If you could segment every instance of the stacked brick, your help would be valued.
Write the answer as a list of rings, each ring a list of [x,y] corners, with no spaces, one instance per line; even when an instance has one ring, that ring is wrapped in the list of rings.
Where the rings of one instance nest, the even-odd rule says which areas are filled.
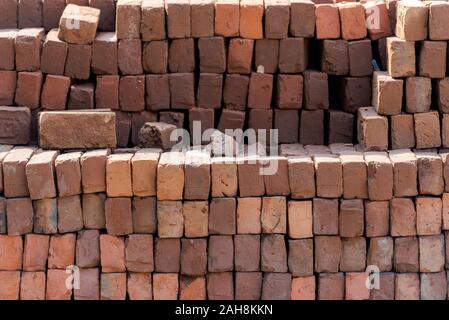
[[[445,244],[449,239],[449,154],[396,150],[388,152],[363,152],[350,145],[333,145],[329,148],[294,144],[280,146],[281,155],[274,157],[253,157],[254,163],[244,158],[217,158],[198,150],[162,153],[156,149],[140,149],[134,153],[121,149],[63,153],[26,147],[2,147],[1,158],[2,170],[0,212],[0,299],[303,299],[447,299],[449,253]],[[368,277],[365,271],[368,266],[377,272],[377,285],[369,290],[365,284]],[[71,289],[66,284],[75,265],[79,276],[79,286]],[[253,174],[275,163],[278,167],[274,175]]]
[[[310,144],[353,143],[356,138],[353,134],[357,109],[371,105],[372,48],[382,47],[379,43],[391,34],[389,14],[394,8],[383,3],[369,4],[315,4],[308,0],[280,1],[244,0],[219,1],[208,0],[188,1],[168,0],[124,1],[104,0],[78,1],[5,0],[1,3],[4,14],[0,19],[0,82],[0,105],[24,106],[30,109],[33,124],[31,139],[36,140],[36,120],[39,110],[113,109],[117,115],[117,144],[122,147],[137,144],[137,132],[146,121],[161,121],[190,129],[192,121],[201,121],[203,130],[214,127],[221,130],[243,128],[263,129],[278,128],[280,142]],[[81,16],[88,17],[86,6],[101,9],[97,23],[92,19],[81,23],[81,30],[90,34],[90,38],[68,37],[66,31],[75,30],[73,10],[66,10],[66,17],[62,16],[65,5],[82,5]],[[367,29],[364,20],[379,11],[381,15],[381,27]]]

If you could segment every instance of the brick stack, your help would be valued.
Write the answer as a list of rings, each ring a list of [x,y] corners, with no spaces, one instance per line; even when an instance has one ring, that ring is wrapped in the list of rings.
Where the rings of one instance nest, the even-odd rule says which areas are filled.
[[[449,163],[447,153],[433,154],[403,150],[364,153],[349,145],[333,145],[329,147],[281,145],[281,156],[275,157],[235,158],[218,158],[197,150],[161,153],[158,149],[141,149],[134,153],[122,149],[64,153],[40,150],[30,147],[1,147],[2,181],[0,186],[4,195],[0,202],[0,299],[322,299],[446,299],[448,295],[448,269],[449,253],[444,243],[449,241]],[[66,268],[73,265],[79,268],[80,288],[71,290],[66,288]],[[381,287],[369,290],[365,285],[367,266],[376,266]],[[264,170],[274,163],[279,165],[275,175],[257,175],[258,169]]]

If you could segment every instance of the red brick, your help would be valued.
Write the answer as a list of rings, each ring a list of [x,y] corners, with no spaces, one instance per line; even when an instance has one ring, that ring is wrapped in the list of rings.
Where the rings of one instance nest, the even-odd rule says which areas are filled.
[[[418,273],[404,273],[400,274],[395,274],[395,300],[419,300],[420,294],[420,282],[419,278]]]
[[[45,300],[45,296],[46,274],[43,272],[23,272],[21,277],[20,290],[20,300]]]
[[[343,300],[344,298],[345,277],[343,273],[321,273],[318,277],[318,291],[317,289],[318,296],[318,300]]]
[[[290,299],[291,293],[291,286],[292,278],[289,273],[265,273],[263,278],[262,291],[262,300],[286,300]]]
[[[0,271],[0,283],[3,283],[0,287],[0,300],[19,300],[20,275],[20,271]]]
[[[15,235],[21,235],[33,232],[32,231],[33,223],[33,209],[31,201],[29,198],[16,198],[12,199],[7,199],[7,225],[8,235],[14,236]]]
[[[132,203],[133,232],[138,233],[155,233],[157,228],[156,205],[156,199],[153,197],[134,197]]]
[[[75,259],[75,248],[76,238],[75,234],[70,233],[63,235],[54,235],[50,237],[50,240],[48,252],[48,269],[65,269],[69,266],[74,265]]]
[[[384,236],[388,235],[390,226],[390,210],[388,201],[366,201],[365,204],[365,221],[366,237],[373,237]]]
[[[143,41],[161,40],[166,38],[166,27],[165,14],[164,1],[158,0],[160,1],[143,0],[141,8],[141,19],[140,30],[141,36]]]
[[[17,28],[18,24],[18,2],[16,1],[3,1],[1,4],[1,9],[5,14],[1,16],[0,23],[0,28],[4,29],[5,28]]]
[[[31,109],[35,109],[39,107],[43,77],[42,73],[39,71],[34,72],[18,72],[17,83],[14,100],[16,105],[21,106],[25,106]]]
[[[338,201],[335,199],[331,199],[313,198],[313,235],[336,235],[339,233],[338,212]]]
[[[26,28],[19,31],[15,40],[15,51],[16,71],[35,71],[39,70],[40,66],[40,52],[42,43],[45,37],[45,33],[44,29],[40,28]]]
[[[223,81],[223,76],[220,74],[200,73],[199,77],[197,95],[196,94],[197,102],[197,106],[202,108],[206,108],[217,109],[221,108],[222,95]]]
[[[343,4],[338,5],[341,24],[341,28],[342,38],[346,40],[353,40],[365,38],[367,34],[365,23],[365,11],[363,5],[359,3],[347,3]]]
[[[127,279],[127,288],[128,296],[130,300],[152,300],[153,295],[152,290],[152,280],[151,273],[129,273]]]
[[[68,44],[58,39],[58,29],[51,29],[48,33],[42,46],[41,58],[41,71],[44,73],[56,75],[63,75],[65,66],[67,53],[68,49]]]
[[[194,41],[192,37],[187,39],[175,39],[170,43],[168,61],[169,68],[170,72],[175,73],[177,72],[182,73],[194,72],[195,66]]]
[[[205,277],[184,277],[184,276],[180,278],[179,293],[179,300],[206,300],[206,281]]]
[[[379,3],[367,3],[363,4],[365,12],[365,16],[368,34],[371,40],[377,40],[389,36],[392,32],[387,4],[378,2]]]
[[[155,268],[155,272],[162,272],[179,273],[180,269],[181,243],[179,239],[173,238],[172,239],[168,238],[155,238],[154,256]]]
[[[365,270],[366,264],[366,241],[364,237],[352,237],[350,238],[342,238],[342,251],[340,265],[340,271],[349,272],[361,272]]]
[[[156,111],[170,108],[170,92],[169,75],[146,75],[146,104],[148,109]]]
[[[253,271],[260,271],[260,235],[236,235],[234,238],[234,251],[235,267],[235,271],[244,271],[248,272]]]
[[[4,271],[8,271],[21,270],[22,268],[22,262],[23,244],[22,237],[18,236],[12,236],[0,235],[0,252],[2,253],[0,256],[0,270]]]
[[[178,278],[178,274],[168,273],[159,273],[153,275],[153,300],[177,300],[178,296],[179,285]]]
[[[49,269],[47,272],[46,298],[46,300],[70,300],[72,295],[72,289],[68,289],[66,285],[66,281],[70,275],[66,273],[66,270]]]
[[[0,30],[0,46],[1,50],[0,57],[0,70],[15,70],[15,49],[14,45],[16,36],[19,30],[13,29]]]
[[[445,259],[444,246],[444,235],[432,235],[430,236],[423,236],[419,237],[419,272],[440,272],[444,270]]]
[[[158,200],[178,200],[182,199],[183,192],[184,186],[184,164],[185,160],[183,154],[175,152],[167,152],[161,154],[158,165],[157,174],[157,194]],[[175,180],[177,186],[175,189],[173,183]]]
[[[82,184],[84,193],[89,193],[102,192],[106,191],[106,180],[105,175],[106,162],[109,150],[99,150],[89,151],[85,153],[81,156]]]
[[[208,236],[208,213],[209,213],[207,201],[189,201],[183,203],[184,229],[184,233],[186,237],[191,238],[201,237]]]
[[[154,270],[153,257],[153,236],[151,235],[134,234],[127,237],[125,244],[126,246],[125,252],[126,258],[126,267],[128,271],[135,272],[151,272]]]
[[[273,86],[273,76],[268,74],[252,73],[250,79],[249,85],[248,100],[248,108],[269,109],[271,105]]]
[[[236,203],[235,198],[213,198],[210,203],[209,226],[209,234],[225,234],[230,235],[235,234],[236,218]]]
[[[235,300],[259,300],[261,296],[262,282],[262,273],[258,272],[235,272]]]
[[[92,268],[90,269],[79,269],[80,281],[80,285],[79,289],[74,288],[74,300],[100,300],[100,273],[98,268]]]
[[[228,73],[250,74],[252,67],[252,60],[254,45],[254,40],[246,39],[235,38],[230,40],[229,44],[227,65],[227,69]]]
[[[263,1],[257,0],[245,0],[240,2],[240,21],[239,23],[240,35],[242,38],[255,39],[259,39],[263,38],[263,24],[262,22],[264,11]]]
[[[265,28],[265,37],[269,39],[278,39],[285,38],[288,36],[290,13],[290,6],[288,1],[278,1],[280,0],[272,1],[271,0],[264,3],[265,7],[265,18],[264,22]]]
[[[140,37],[141,10],[142,0],[121,0],[116,2],[116,33],[118,39],[135,39]]]
[[[180,238],[183,234],[184,220],[182,212],[182,201],[158,201],[157,206],[158,235],[161,238]]]
[[[341,241],[340,237],[336,236],[318,236],[314,238],[315,262],[315,272],[336,272],[339,270],[339,266],[341,257]]]
[[[393,238],[389,237],[375,237],[370,239],[370,242],[367,255],[367,265],[376,265],[381,272],[390,271],[392,270],[393,262]]]
[[[397,12],[396,31],[396,35],[402,39],[410,41],[416,41],[423,40],[427,37],[428,31],[428,7],[421,3],[412,1],[403,3],[398,1],[396,12]]]
[[[89,268],[96,267],[100,266],[100,236],[99,231],[95,230],[83,230],[78,233],[76,245],[76,265],[82,268]],[[107,235],[105,241],[104,239],[105,245],[109,251],[109,246],[112,246],[114,240],[116,242],[120,245],[120,239]],[[105,255],[109,254],[106,251]],[[119,261],[116,263],[120,263]]]
[[[269,235],[263,235],[261,243],[261,271],[266,272],[287,272],[287,251],[285,241],[283,235],[275,234]]]
[[[306,277],[301,277],[293,278],[292,281],[292,287],[291,300],[315,300],[316,285],[315,280],[315,276],[310,276]]]
[[[49,236],[45,235],[38,235],[30,234],[25,236],[24,252],[23,259],[23,270],[28,271],[45,271],[46,268],[49,249]]]
[[[83,227],[83,221],[81,203],[80,197],[76,194],[75,196],[63,197],[58,198],[58,229],[60,233],[71,232],[81,230]]]
[[[415,237],[400,237],[395,239],[394,254],[394,270],[397,272],[419,272],[419,256],[418,239]]]
[[[118,59],[118,67],[122,75],[138,75],[143,73],[142,60],[142,44],[140,39],[123,39],[118,42],[118,49],[117,53]]]
[[[225,47],[224,38],[220,37],[208,37],[206,38],[200,38],[198,41],[200,72],[202,73],[206,72],[211,73],[224,73],[226,69],[226,62]]]
[[[122,235],[131,234],[133,230],[132,227],[131,198],[107,198],[105,202],[105,214],[106,228],[109,234],[116,235]]]
[[[294,276],[309,276],[313,275],[314,266],[313,255],[313,239],[303,239],[301,240],[289,240],[288,245],[289,248],[288,253],[288,268],[290,273]]]
[[[101,273],[100,288],[100,300],[126,300],[126,273]]]
[[[320,145],[324,144],[324,114],[323,110],[313,110],[315,111],[302,110],[300,118],[300,122],[299,143],[306,145]]]
[[[15,92],[16,88],[17,75],[15,71],[0,71],[0,80],[3,84],[0,90],[0,103],[3,105],[12,105],[14,101]]]
[[[414,123],[414,119],[412,114],[399,114],[391,117],[390,129],[391,143],[391,148],[394,149],[412,148],[415,146]]]
[[[89,0],[89,6],[95,8],[100,9],[101,12],[98,24],[98,29],[104,31],[114,31],[115,25],[115,1],[111,0]]]
[[[288,158],[289,176],[289,182],[293,200],[296,199],[310,198],[315,196],[315,171],[314,164],[310,157],[302,156],[292,157]]]
[[[78,83],[73,84],[70,88],[70,93],[69,98],[68,105],[67,109],[72,110],[94,109],[94,84],[90,82],[84,82]]]
[[[279,40],[271,39],[260,39],[256,40],[255,51],[255,67],[266,73],[273,73],[277,72],[278,68],[279,54]]]
[[[167,21],[167,36],[171,39],[186,38],[191,36],[191,24],[190,5],[189,1],[183,0],[167,0],[165,4],[166,13]]]
[[[379,287],[380,288],[376,289],[375,288],[370,290],[370,300],[394,300],[395,290],[395,274],[393,273],[380,273],[379,283]]]
[[[209,300],[234,300],[234,293],[233,274],[230,272],[225,272],[221,273],[207,273],[207,294]]]
[[[291,35],[295,37],[300,37],[309,38],[315,36],[315,5],[312,1],[306,0],[295,0],[290,2],[290,26],[289,30]],[[299,285],[302,286],[302,283]]]
[[[81,80],[88,80],[90,76],[90,71],[92,55],[92,49],[90,45],[69,44],[68,49],[64,75],[73,78]]]
[[[302,109],[303,93],[303,77],[300,75],[285,75],[279,74],[276,80],[277,95],[276,100],[278,108],[283,109]]]
[[[179,73],[175,74],[171,74],[169,80],[170,78],[170,90],[171,108],[178,109],[189,109],[195,106],[194,87],[194,77],[193,73]]]
[[[121,77],[120,81],[119,90],[119,95],[120,107],[122,111],[129,111],[133,112],[137,111],[141,111],[145,109],[145,76],[127,76]]]
[[[26,173],[30,195],[31,199],[36,200],[46,198],[52,198],[56,197],[55,174],[55,167],[54,162],[59,153],[58,151],[45,151],[38,153],[31,157],[26,166]]]
[[[167,73],[168,58],[169,52],[167,39],[160,41],[153,41],[146,43],[144,43],[142,55],[143,71],[150,73],[159,74],[163,74]]]
[[[92,72],[97,75],[118,75],[118,44],[117,39],[115,33],[111,32],[101,32],[97,34],[97,35],[92,45]]]
[[[123,238],[110,235],[100,235],[100,242],[101,262],[102,272],[108,272],[106,273],[115,272],[122,272],[126,271],[125,260],[125,242]]]
[[[340,204],[339,221],[339,232],[340,236],[345,237],[356,237],[363,236],[364,232],[364,208],[362,200],[341,200]]]
[[[336,39],[340,37],[340,19],[338,7],[334,5],[330,4],[319,4],[315,6],[316,28],[316,35],[317,39]]]
[[[71,82],[70,78],[62,76],[52,75],[47,75],[45,82],[43,86],[41,98],[41,108],[49,110],[63,110],[66,108],[67,96],[70,86]]]
[[[181,258],[180,262],[181,268],[181,274],[189,276],[202,276],[206,274],[207,270],[207,263],[208,259],[207,250],[207,239],[182,239],[181,242],[182,245],[181,250]]]
[[[217,0],[215,3],[215,35],[227,37],[234,37],[239,35],[239,12],[240,10],[239,1],[233,0]]]
[[[390,76],[395,77],[409,77],[415,75],[415,63],[416,59],[415,54],[415,47],[414,42],[410,41],[405,41],[395,37],[387,37],[387,69]]]
[[[365,272],[360,272],[356,273],[355,272],[351,273],[346,273],[345,278],[345,300],[368,300],[370,297],[370,290],[366,286],[367,276]]]

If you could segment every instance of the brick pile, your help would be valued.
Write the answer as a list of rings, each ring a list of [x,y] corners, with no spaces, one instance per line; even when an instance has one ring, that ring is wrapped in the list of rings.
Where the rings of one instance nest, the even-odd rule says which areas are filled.
[[[0,187],[4,195],[0,202],[0,299],[332,299],[446,299],[448,295],[448,269],[449,253],[445,244],[449,239],[449,154],[396,150],[388,152],[360,152],[354,146],[337,144],[325,147],[294,145],[281,145],[279,157],[258,157],[251,163],[241,158],[212,157],[204,151],[172,152],[161,153],[159,149],[140,149],[134,153],[121,149],[63,153],[26,147],[2,147],[1,160],[3,174]],[[66,268],[73,265],[80,267],[80,289],[68,290]],[[379,289],[369,289],[365,286],[367,266],[376,266],[380,281]],[[278,165],[277,174],[262,176],[254,173],[276,160]]]

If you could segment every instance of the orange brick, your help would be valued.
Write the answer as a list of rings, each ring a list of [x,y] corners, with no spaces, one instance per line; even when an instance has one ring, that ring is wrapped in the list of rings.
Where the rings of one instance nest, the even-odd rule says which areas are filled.
[[[217,0],[215,3],[215,35],[226,37],[232,37],[239,36],[239,27],[240,9],[239,0]]]
[[[157,196],[158,200],[181,200],[183,196],[184,184],[184,166],[185,158],[182,152],[166,152],[161,154],[158,165],[157,172]]]
[[[110,152],[109,149],[104,149],[102,150],[97,150],[89,151],[85,153],[81,156],[81,165],[82,179],[83,193],[87,193],[106,192],[106,164],[107,158]]]
[[[309,238],[313,237],[312,224],[313,220],[312,209],[312,201],[288,201],[288,233],[289,237],[294,239]]]
[[[264,12],[264,4],[263,0],[242,0],[240,3],[240,22],[239,20],[240,35],[242,38],[255,39],[259,39],[263,38],[263,25],[262,20]]]
[[[113,272],[126,272],[125,261],[125,243],[123,238],[105,234],[100,236],[100,242],[101,260],[102,272],[110,273]]]
[[[346,273],[345,278],[345,300],[368,300],[370,297],[370,290],[366,286],[367,274],[364,272],[357,273],[356,272],[352,273]]]
[[[47,266],[47,262],[49,250],[49,236],[45,235],[29,234],[25,236],[25,240],[23,260],[23,271],[45,271]]]
[[[105,215],[106,227],[108,234],[117,235],[122,235],[131,234],[133,231],[133,227],[131,205],[131,198],[107,198],[105,202]]]
[[[205,277],[189,277],[183,276],[180,278],[179,293],[179,300],[206,300],[206,281]]]
[[[315,280],[315,276],[310,276],[306,277],[302,277],[294,278],[292,280],[292,285],[291,300],[315,300],[316,285]]]
[[[338,5],[341,24],[341,28],[342,38],[346,40],[353,40],[362,39],[367,36],[367,32],[365,24],[365,9],[361,3],[344,3]]]
[[[317,196],[322,197],[336,198],[340,197],[343,193],[343,186],[342,165],[340,159],[336,157],[329,155],[320,155],[314,157],[316,176]]]
[[[102,273],[100,283],[100,290],[101,300],[125,300],[126,296],[126,273]]]
[[[106,189],[108,197],[130,197],[133,195],[132,186],[131,161],[133,154],[127,153],[121,154],[115,154],[109,155],[106,164]]]
[[[80,195],[65,197],[58,198],[58,229],[60,233],[63,233],[77,231],[83,229],[83,218],[81,204]]]
[[[46,276],[45,272],[22,272],[21,282],[20,287],[20,300],[45,300],[45,296]]]
[[[209,225],[208,221],[209,211],[209,206],[207,201],[185,201],[183,204],[184,230],[184,236],[188,238],[207,237],[208,235],[208,229]]]
[[[161,238],[181,238],[183,235],[183,227],[184,221],[182,210],[182,201],[158,201],[157,206],[158,235]]]
[[[132,182],[133,192],[135,196],[156,196],[156,181],[157,165],[160,153],[156,150],[152,149],[141,149],[135,153],[131,161],[132,167]]]
[[[70,300],[72,295],[72,289],[68,289],[66,285],[66,281],[71,275],[66,273],[66,270],[48,269],[47,272],[46,298],[46,300]]]
[[[0,271],[0,284],[1,282],[0,291],[0,300],[19,300],[20,275],[20,271]]]
[[[128,295],[130,300],[152,300],[152,278],[151,273],[129,273],[127,281],[127,289]]]
[[[72,233],[67,234],[51,236],[50,240],[48,258],[48,269],[64,269],[70,265],[74,265],[75,257],[75,251],[76,235]]]
[[[26,174],[26,165],[32,156],[34,152],[34,148],[28,147],[16,147],[10,151],[3,160],[2,164],[3,170],[3,175],[4,191],[5,197],[11,198],[12,197],[25,197],[29,196],[28,184]]]
[[[316,26],[316,35],[317,39],[336,39],[340,38],[340,19],[338,7],[332,4],[319,4],[315,6]]]
[[[212,197],[229,197],[236,196],[238,187],[237,172],[237,165],[234,158],[218,157],[212,157],[211,160],[211,181],[212,185],[211,187]]]
[[[82,193],[81,192],[81,171],[80,160],[82,153],[80,152],[69,152],[71,153],[60,154],[55,160],[55,165],[59,195],[60,196],[70,196]]]
[[[22,237],[18,236],[14,236],[0,235],[0,271],[7,271],[22,270],[22,264],[23,244]]]
[[[154,300],[177,300],[178,296],[178,291],[179,287],[178,280],[178,274],[174,273],[154,273],[153,276],[153,296]]]

